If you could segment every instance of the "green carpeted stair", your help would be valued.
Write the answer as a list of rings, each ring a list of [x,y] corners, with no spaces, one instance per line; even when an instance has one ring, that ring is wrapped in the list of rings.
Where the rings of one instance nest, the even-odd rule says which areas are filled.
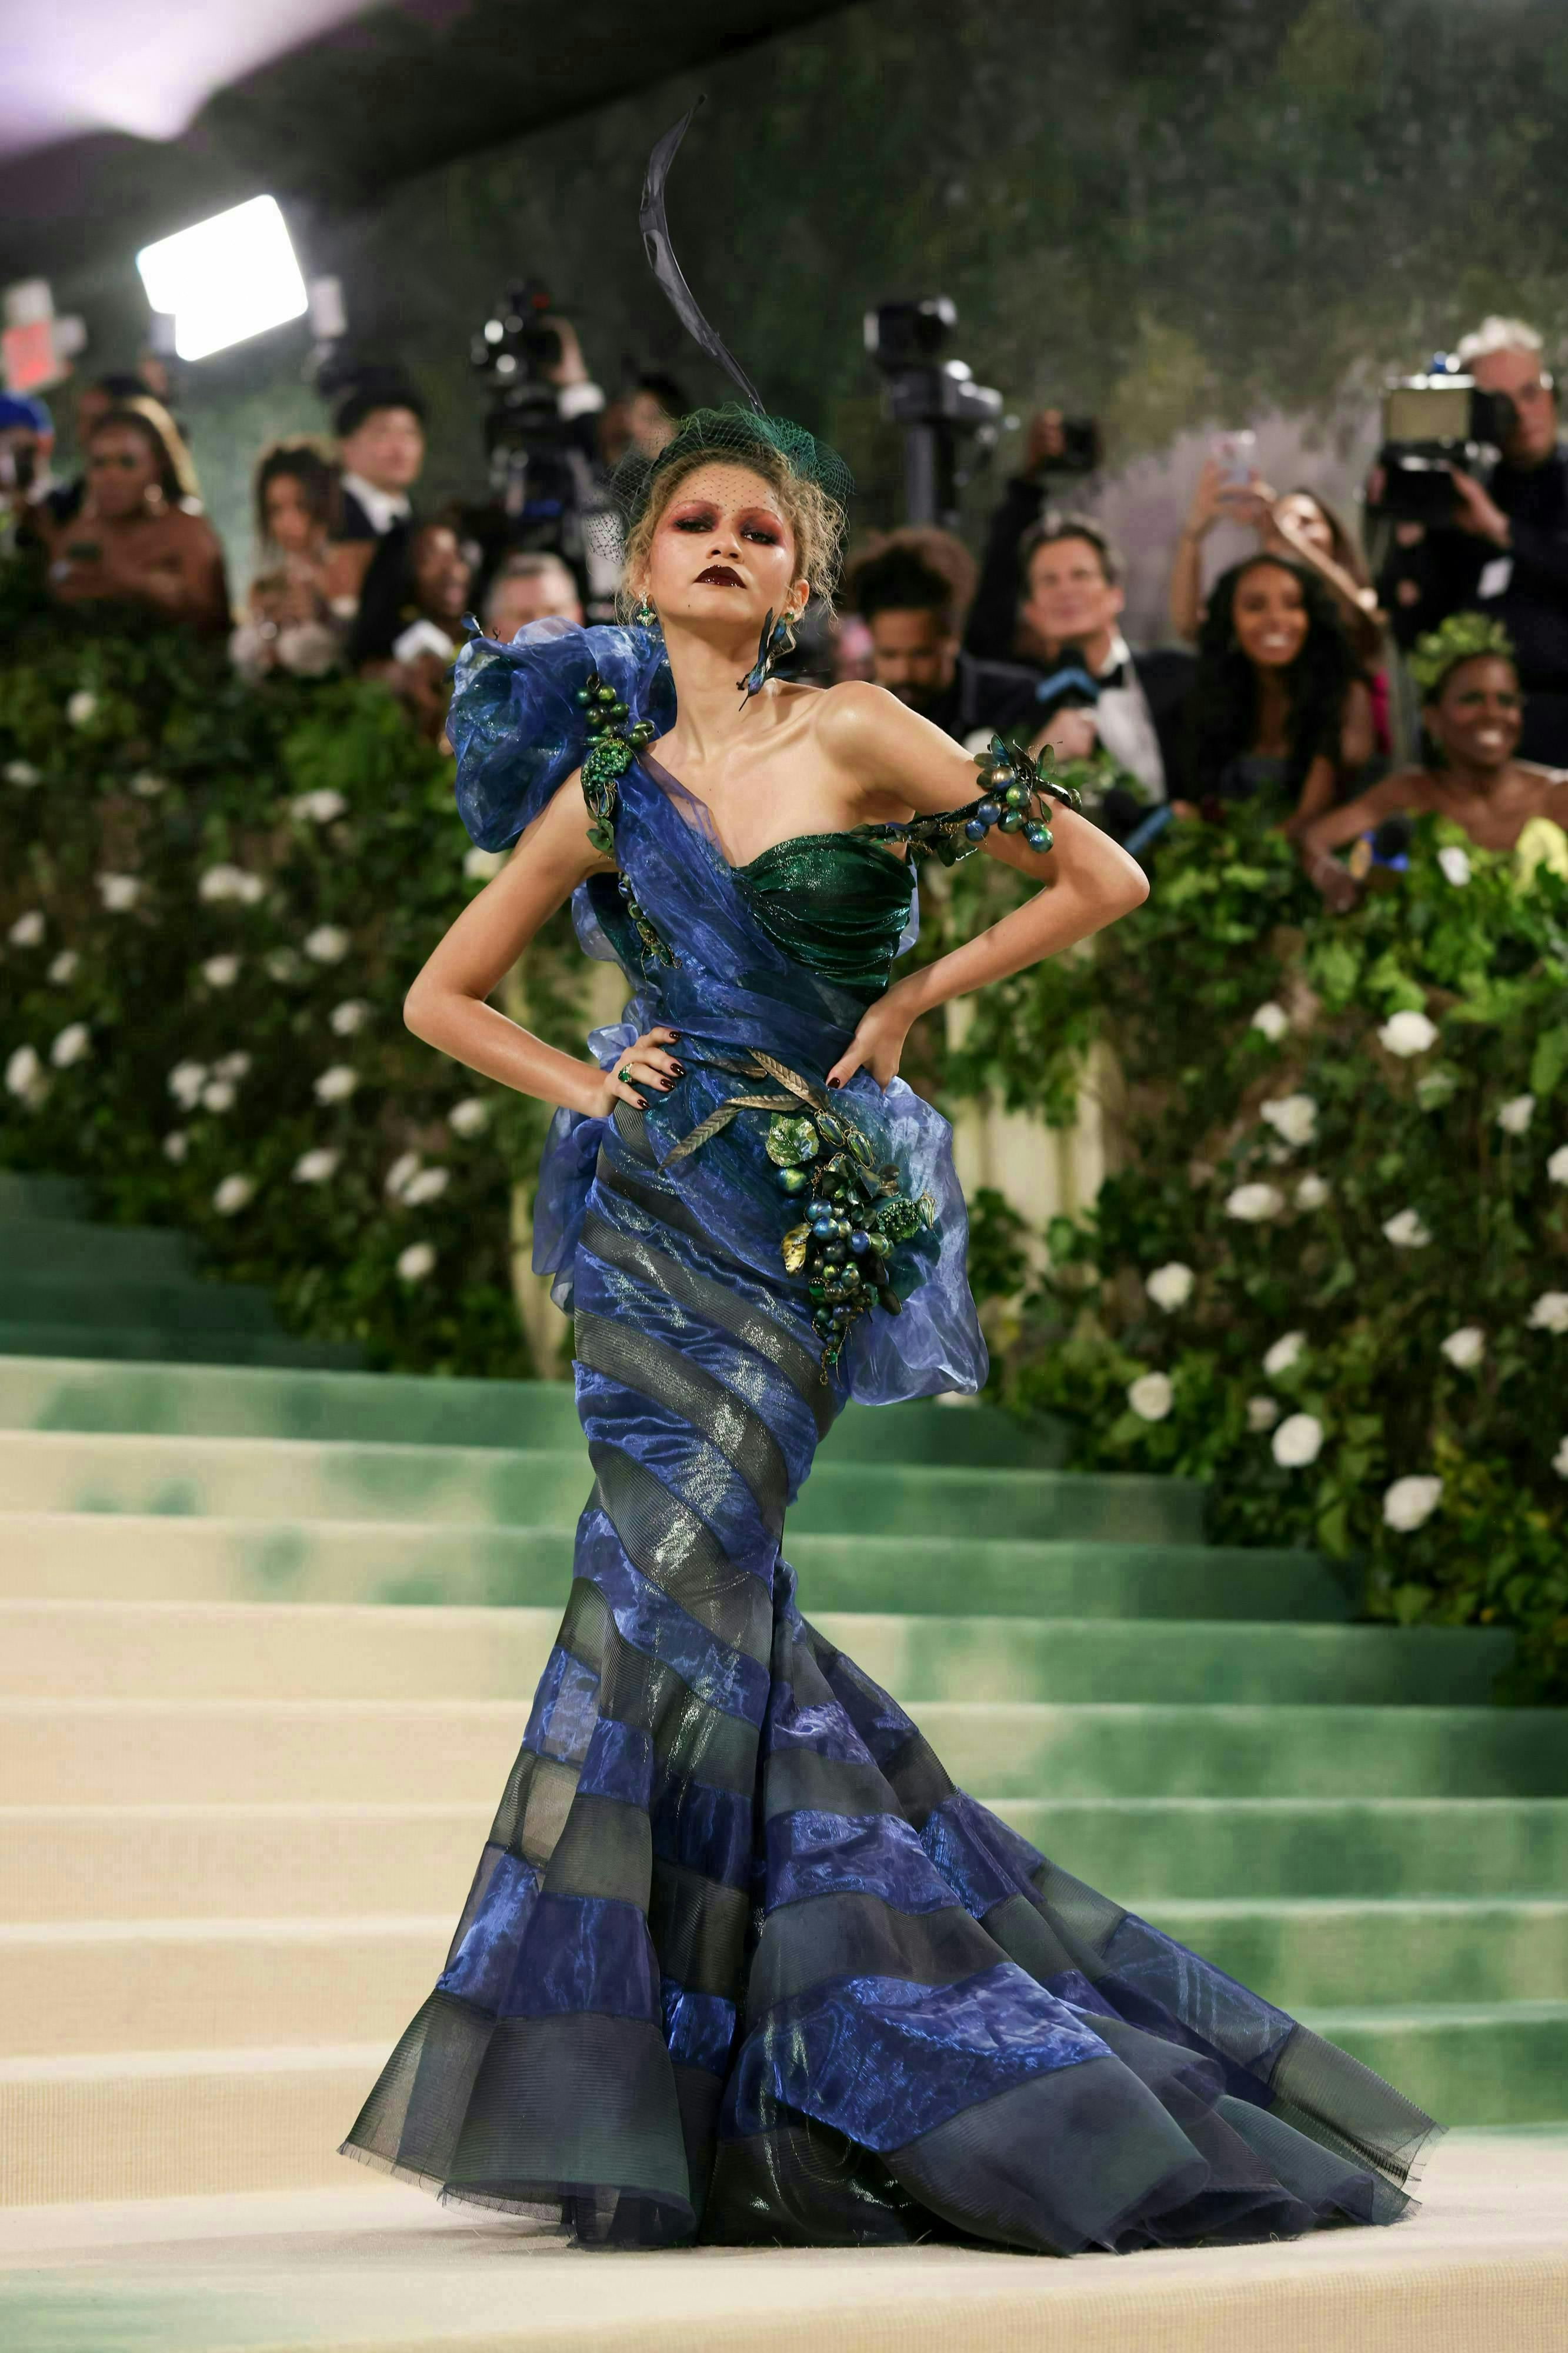
[[[258,2152],[241,2188],[331,2179],[330,2142],[437,1967],[570,1580],[572,1532],[591,1477],[567,1385],[402,1379],[325,1368],[270,1331],[259,1295],[194,1281],[173,1238],[87,1227],[68,1187],[0,1177],[0,2020],[1,2199],[66,2196],[59,2153],[90,2133],[98,2196],[195,2189],[179,2150],[235,2132]],[[844,1415],[791,1517],[785,1542],[809,1616],[908,1704],[955,1776],[1057,1859],[1350,2048],[1449,2123],[1568,2119],[1568,1713],[1496,1708],[1489,1694],[1510,1641],[1495,1632],[1359,1626],[1341,1578],[1313,1556],[1206,1546],[1200,1490],[1176,1482],[1069,1473],[1057,1433],[1026,1434],[991,1410],[922,1406]],[[119,2166],[112,2149],[153,2100],[163,2156]]]

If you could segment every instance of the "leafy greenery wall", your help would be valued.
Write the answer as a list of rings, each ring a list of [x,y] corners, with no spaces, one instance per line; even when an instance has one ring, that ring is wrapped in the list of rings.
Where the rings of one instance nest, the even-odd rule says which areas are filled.
[[[1047,397],[1104,415],[1118,459],[1164,448],[1181,427],[1237,423],[1267,408],[1346,426],[1386,368],[1447,343],[1484,309],[1522,310],[1558,340],[1568,319],[1568,211],[1557,161],[1568,134],[1568,40],[1559,0],[1111,0],[1092,10],[976,0],[873,0],[719,64],[700,79],[710,99],[677,169],[671,221],[689,277],[774,404],[840,436],[866,482],[863,520],[885,518],[897,480],[860,335],[863,310],[886,296],[948,290],[963,313],[959,352],[1020,411]],[[692,355],[647,278],[637,229],[637,198],[647,148],[700,86],[685,78],[402,185],[373,215],[302,220],[311,267],[339,269],[364,349],[404,358],[433,403],[429,498],[472,491],[480,465],[479,406],[467,375],[468,339],[509,277],[538,271],[581,325],[593,364],[613,384],[624,352],[673,363],[700,395],[721,382]],[[219,521],[243,544],[244,483],[257,444],[274,419],[296,430],[314,406],[298,382],[304,338],[288,332],[189,371],[184,396]],[[140,315],[130,257],[82,291],[99,359],[122,358]]]

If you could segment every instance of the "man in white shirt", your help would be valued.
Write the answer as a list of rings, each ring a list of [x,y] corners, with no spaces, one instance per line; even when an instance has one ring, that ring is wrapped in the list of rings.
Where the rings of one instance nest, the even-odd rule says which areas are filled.
[[[334,421],[342,468],[342,515],[334,536],[344,542],[382,541],[396,532],[405,535],[412,519],[411,490],[421,473],[425,456],[424,407],[418,395],[398,378],[378,374],[364,376],[340,406]]]

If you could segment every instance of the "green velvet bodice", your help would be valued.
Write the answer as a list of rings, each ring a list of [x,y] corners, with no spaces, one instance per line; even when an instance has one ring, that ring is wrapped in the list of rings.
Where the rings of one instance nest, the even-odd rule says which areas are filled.
[[[882,992],[910,915],[914,876],[906,859],[854,832],[831,832],[794,838],[770,848],[745,866],[730,870],[762,929],[792,958],[835,985],[871,999]]]

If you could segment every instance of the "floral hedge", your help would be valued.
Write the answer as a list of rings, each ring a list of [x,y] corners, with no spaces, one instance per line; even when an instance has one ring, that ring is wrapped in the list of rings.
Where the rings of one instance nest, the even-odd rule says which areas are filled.
[[[449,763],[418,739],[384,692],[345,679],[243,685],[216,655],[165,631],[99,634],[29,617],[25,581],[0,583],[0,1166],[83,1176],[103,1216],[188,1229],[213,1272],[268,1285],[291,1332],[361,1343],[372,1366],[498,1375],[531,1370],[511,1294],[510,1232],[512,1182],[537,1165],[541,1111],[464,1072],[408,1036],[399,1011],[409,977],[494,863],[470,851],[453,808]],[[552,995],[559,960],[548,945],[535,956],[537,993],[560,1024],[566,1008]]]
[[[1023,1337],[998,1378],[1015,1405],[1069,1417],[1079,1466],[1182,1472],[1211,1482],[1216,1540],[1310,1546],[1364,1564],[1371,1614],[1401,1622],[1495,1623],[1521,1630],[1513,1695],[1568,1698],[1568,923],[1567,845],[1552,828],[1513,858],[1482,854],[1434,819],[1419,826],[1405,872],[1379,869],[1360,909],[1342,918],[1324,912],[1281,837],[1244,818],[1173,828],[1160,853],[1150,902],[1089,955],[1021,976],[984,999],[948,1084],[998,1087],[1012,1103],[1070,1117],[1084,1050],[1097,1037],[1112,1047],[1125,1087],[1118,1168],[1086,1220],[1054,1222],[1046,1276],[1026,1303]]]

